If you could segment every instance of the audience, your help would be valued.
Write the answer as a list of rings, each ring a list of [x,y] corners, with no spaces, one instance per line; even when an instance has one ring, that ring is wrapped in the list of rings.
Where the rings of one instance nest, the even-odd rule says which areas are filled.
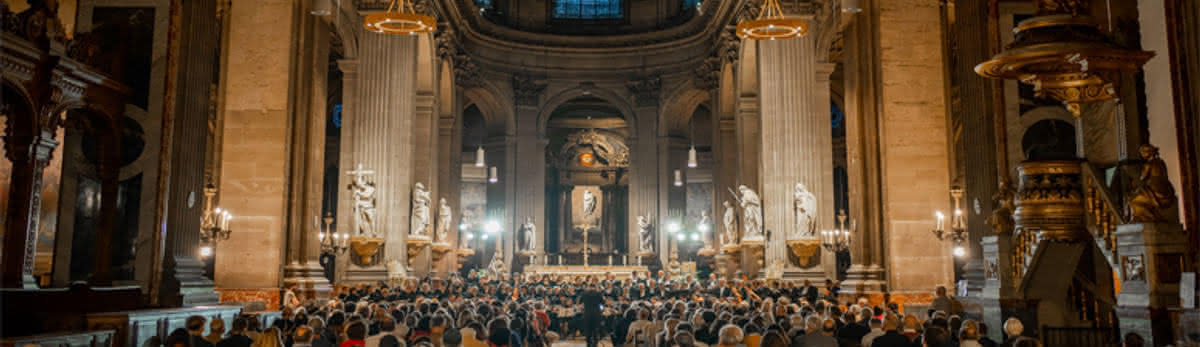
[[[748,280],[719,280],[714,276],[703,282],[693,278],[671,279],[661,272],[651,278],[617,279],[613,276],[580,278],[561,276],[485,276],[472,273],[464,278],[456,275],[448,279],[408,279],[396,284],[361,285],[335,288],[329,301],[293,302],[268,328],[260,330],[257,318],[237,317],[224,337],[225,323],[217,318],[208,323],[208,335],[204,335],[206,319],[197,315],[188,319],[182,336],[168,336],[165,345],[187,347],[436,347],[549,347],[561,339],[579,342],[586,331],[598,331],[615,346],[642,347],[905,347],[918,346],[991,347],[999,345],[986,337],[987,326],[942,309],[956,309],[941,287],[932,310],[905,314],[895,302],[874,305],[864,296],[847,302],[837,296],[838,282],[827,281],[822,289],[805,280],[802,284]],[[1005,323],[1006,346],[1039,346],[1037,339],[1019,337],[1024,327],[1014,318]],[[599,292],[602,304],[585,310],[580,301],[594,305]],[[582,301],[585,292],[592,297]]]

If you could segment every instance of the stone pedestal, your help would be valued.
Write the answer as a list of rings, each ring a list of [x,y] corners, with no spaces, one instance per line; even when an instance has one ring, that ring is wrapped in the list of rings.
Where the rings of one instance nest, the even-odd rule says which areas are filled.
[[[1122,333],[1136,332],[1146,339],[1147,345],[1159,345],[1172,341],[1172,329],[1167,308],[1179,306],[1179,286],[1180,276],[1184,268],[1184,256],[1188,250],[1187,237],[1180,225],[1172,223],[1146,224],[1119,225],[1116,234],[1118,244],[1116,261],[1121,280],[1121,289],[1117,296],[1117,313]]]
[[[1011,235],[993,235],[982,237],[981,241],[983,277],[983,285],[980,291],[978,301],[981,307],[983,316],[982,321],[992,327],[997,327],[988,331],[993,340],[999,341],[1003,338],[1002,327],[1004,320],[1015,314],[1006,303],[1014,300],[1015,295],[1014,286],[1019,279],[1013,277],[1014,273],[1010,255],[1013,251]]]

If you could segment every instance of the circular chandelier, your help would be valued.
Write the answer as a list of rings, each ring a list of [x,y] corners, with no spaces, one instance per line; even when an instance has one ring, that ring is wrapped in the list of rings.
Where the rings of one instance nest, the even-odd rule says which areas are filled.
[[[757,19],[744,21],[737,25],[737,36],[742,39],[767,40],[788,39],[806,35],[808,30],[808,23],[802,19],[794,18],[788,18],[784,13],[778,0],[765,0]]]
[[[420,33],[433,33],[436,29],[436,19],[430,16],[418,14],[409,0],[393,0],[385,12],[369,14],[364,17],[364,27],[368,30],[376,33],[398,35],[404,34],[413,35]]]

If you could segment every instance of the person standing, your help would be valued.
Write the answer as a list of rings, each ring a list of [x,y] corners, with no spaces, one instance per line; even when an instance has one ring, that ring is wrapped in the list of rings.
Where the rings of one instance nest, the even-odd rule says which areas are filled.
[[[601,328],[603,296],[595,284],[589,284],[586,290],[582,293],[580,298],[583,309],[583,326],[587,347],[593,347],[598,346]]]

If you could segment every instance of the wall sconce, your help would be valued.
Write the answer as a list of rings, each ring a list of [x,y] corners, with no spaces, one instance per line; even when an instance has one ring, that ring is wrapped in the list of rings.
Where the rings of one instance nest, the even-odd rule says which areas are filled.
[[[935,229],[932,231],[939,240],[943,240],[950,239],[957,245],[965,241],[967,237],[964,211],[961,209],[961,200],[964,192],[963,189],[955,187],[950,190],[951,195],[954,200],[954,210],[949,231],[946,230],[945,215],[940,211],[935,211],[936,221]]]
[[[318,231],[319,242],[321,246],[321,253],[324,255],[335,255],[345,253],[349,247],[349,235],[346,233],[337,233],[332,226],[334,219],[330,213],[326,213],[324,219],[314,219],[314,226]]]
[[[822,246],[828,250],[838,252],[847,250],[851,244],[851,234],[856,228],[855,222],[852,220],[847,223],[847,216],[844,210],[840,210],[838,217],[838,224],[834,230],[825,230],[821,231],[822,235]]]
[[[216,242],[229,239],[232,231],[229,226],[231,220],[233,216],[229,212],[218,207],[214,208],[213,201],[217,192],[217,188],[213,184],[209,183],[204,187],[205,201],[205,207],[201,218],[200,233],[200,240],[202,244],[200,251],[202,257],[212,256]]]

